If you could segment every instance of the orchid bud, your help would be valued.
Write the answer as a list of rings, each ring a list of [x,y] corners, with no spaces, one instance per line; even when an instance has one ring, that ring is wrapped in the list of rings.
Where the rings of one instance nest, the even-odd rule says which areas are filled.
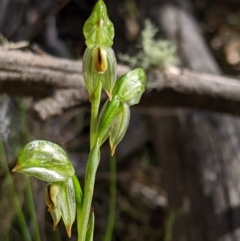
[[[72,178],[68,178],[67,181],[48,185],[45,194],[45,198],[46,204],[48,207],[50,212],[53,219],[54,225],[54,230],[62,216],[62,218],[67,231],[68,236],[71,237],[71,228],[76,216],[76,201],[73,181]]]
[[[112,90],[116,80],[116,69],[117,67],[116,62],[116,58],[114,52],[111,48],[99,47],[97,47],[93,49],[86,48],[83,58],[83,64],[82,68],[85,85],[88,90],[90,98],[96,89],[98,84],[98,81],[101,81],[106,92],[110,99],[111,99],[112,94]]]
[[[121,77],[117,80],[113,90],[113,95],[118,95],[120,101],[129,105],[134,105],[138,103],[139,103],[141,96],[145,89],[146,83],[146,75],[144,70],[140,68],[131,71]]]
[[[70,177],[74,176],[74,169],[67,155],[63,149],[58,145],[48,141],[40,140],[35,140],[26,145],[19,154],[16,166],[14,167],[13,172],[20,172],[26,174],[30,176],[34,176],[44,181],[52,183],[53,182],[66,181]]]
[[[110,136],[109,140],[110,140],[111,153],[112,157],[114,153],[117,146],[123,138],[125,134],[129,124],[130,118],[130,109],[128,105],[126,104],[121,104],[119,107],[117,112],[111,125]]]
[[[86,40],[86,44],[89,48],[93,48],[97,46],[97,45],[107,47],[111,47],[113,44],[114,32],[114,28],[113,23],[109,20],[107,12],[106,6],[102,0],[99,0],[96,4],[90,16],[85,23],[83,29],[84,35]]]
[[[117,96],[114,96],[112,100],[107,100],[100,114],[98,126],[98,138],[100,138],[101,145],[104,142],[109,135],[109,132],[113,121],[118,111],[118,109],[121,103],[118,98]]]

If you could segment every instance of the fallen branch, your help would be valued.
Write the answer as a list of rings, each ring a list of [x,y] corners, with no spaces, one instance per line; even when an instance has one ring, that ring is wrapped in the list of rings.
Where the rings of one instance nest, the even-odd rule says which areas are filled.
[[[16,51],[0,51],[0,93],[5,93],[14,96],[31,96],[38,100],[34,103],[33,108],[42,119],[46,119],[54,115],[62,113],[64,109],[80,105],[88,101],[88,96],[84,86],[81,70],[81,61],[66,60],[47,56],[38,56],[31,53]],[[151,106],[158,107],[181,107],[196,108],[233,114],[240,115],[240,84],[239,80],[222,76],[195,72],[187,70],[182,70],[170,67],[165,71],[153,70],[148,73],[148,90],[141,103],[142,108]],[[125,66],[119,66],[118,71],[119,75],[124,74],[129,68]]]
[[[149,89],[154,88],[141,102],[142,107],[151,105],[156,107],[160,106],[167,107],[178,107],[195,108],[218,112],[240,115],[240,80],[235,79],[233,78],[210,74],[194,72],[186,69],[182,70],[173,68],[165,72],[155,71],[157,72],[150,72],[148,76],[149,83]]]

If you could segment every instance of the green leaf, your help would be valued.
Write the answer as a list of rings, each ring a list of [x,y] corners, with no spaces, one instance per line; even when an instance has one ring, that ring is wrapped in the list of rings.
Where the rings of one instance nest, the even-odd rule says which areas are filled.
[[[116,83],[113,89],[113,96],[117,95],[120,101],[129,105],[134,105],[138,103],[139,103],[142,94],[145,90],[146,84],[146,76],[145,71],[141,68],[137,68],[120,77],[116,82]]]
[[[86,45],[90,48],[93,48],[99,46],[110,47],[113,45],[114,31],[114,27],[112,23],[108,18],[106,6],[102,0],[99,0],[96,4],[90,16],[85,23],[84,26],[83,30],[86,41]]]
[[[73,176],[75,171],[67,155],[63,149],[58,145],[48,141],[40,140],[35,140],[26,145],[21,151],[18,157],[17,163],[15,167],[12,171],[20,172],[26,174],[30,176],[34,176],[42,180],[50,183],[62,181],[66,181],[68,178]]]

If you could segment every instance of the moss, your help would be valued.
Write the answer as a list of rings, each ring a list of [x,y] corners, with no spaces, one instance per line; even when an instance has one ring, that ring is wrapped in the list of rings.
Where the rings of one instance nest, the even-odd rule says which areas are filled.
[[[151,67],[158,67],[164,69],[166,65],[175,65],[179,64],[179,60],[176,54],[177,49],[176,44],[168,40],[164,40],[160,39],[155,40],[154,37],[158,30],[152,23],[150,20],[145,20],[144,28],[141,34],[140,44],[140,49],[138,53],[134,56],[130,56],[127,54],[119,54],[118,56],[120,60],[128,64],[132,67],[141,67],[145,69],[149,69]]]

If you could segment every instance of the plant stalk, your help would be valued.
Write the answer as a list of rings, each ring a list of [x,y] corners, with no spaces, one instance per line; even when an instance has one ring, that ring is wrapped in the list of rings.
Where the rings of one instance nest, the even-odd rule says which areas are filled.
[[[82,232],[81,227],[81,217],[83,201],[82,199],[83,195],[81,189],[80,184],[77,177],[74,175],[72,179],[73,181],[74,188],[76,201],[77,215],[77,225],[78,237],[78,241],[80,240],[80,233]]]
[[[93,94],[91,102],[91,113],[90,130],[90,150],[92,149],[95,144],[96,140],[97,133],[98,117],[99,108],[101,97],[102,84],[99,77],[99,79],[95,81],[98,81],[98,85],[94,93]]]
[[[78,241],[85,241],[88,225],[91,210],[92,198],[94,189],[96,172],[99,164],[100,158],[100,145],[96,139],[97,135],[98,115],[101,97],[102,84],[99,77],[97,87],[92,97],[91,102],[91,110],[90,133],[90,152],[89,157],[87,163],[85,178],[84,188],[83,195],[83,201],[81,205],[77,205],[78,232]]]
[[[91,149],[87,163],[86,171],[84,188],[83,197],[82,209],[78,211],[77,216],[78,214],[78,241],[88,241],[86,240],[85,240],[88,227],[89,220],[91,209],[92,200],[95,182],[95,178],[100,159],[100,147],[99,142],[97,139],[96,143],[92,149]]]
[[[35,238],[36,241],[41,241],[41,239],[39,231],[37,217],[36,215],[34,202],[32,193],[32,189],[29,178],[28,177],[26,184],[26,195],[27,201],[29,208],[30,215],[32,220],[34,232]]]
[[[115,221],[115,217],[116,201],[116,178],[116,155],[114,155],[110,157],[110,199],[109,212],[107,229],[104,236],[103,241],[111,241],[112,237],[113,230]]]

